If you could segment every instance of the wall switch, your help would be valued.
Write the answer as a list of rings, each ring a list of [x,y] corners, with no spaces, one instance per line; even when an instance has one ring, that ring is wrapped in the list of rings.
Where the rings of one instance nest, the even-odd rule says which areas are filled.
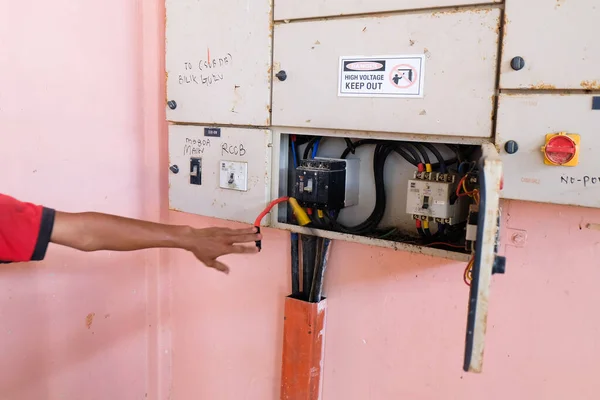
[[[201,185],[202,183],[202,159],[200,158],[191,158],[190,161],[190,179],[189,183],[193,185]]]
[[[220,188],[242,191],[248,191],[248,162],[226,161],[221,160],[220,163]]]

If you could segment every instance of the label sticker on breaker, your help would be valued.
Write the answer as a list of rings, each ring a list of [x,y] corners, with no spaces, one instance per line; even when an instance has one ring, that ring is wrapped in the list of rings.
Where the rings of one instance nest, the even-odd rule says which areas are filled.
[[[338,96],[357,97],[389,97],[412,98],[423,98],[424,68],[425,55],[408,55],[402,56],[362,57],[340,57]]]

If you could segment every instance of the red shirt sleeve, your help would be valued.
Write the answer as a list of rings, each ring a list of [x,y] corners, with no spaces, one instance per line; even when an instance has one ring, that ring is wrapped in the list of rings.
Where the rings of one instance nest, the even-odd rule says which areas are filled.
[[[0,260],[6,262],[12,262],[35,261],[44,259],[51,236],[55,212],[51,209],[29,203],[21,202],[9,196],[0,194]]]

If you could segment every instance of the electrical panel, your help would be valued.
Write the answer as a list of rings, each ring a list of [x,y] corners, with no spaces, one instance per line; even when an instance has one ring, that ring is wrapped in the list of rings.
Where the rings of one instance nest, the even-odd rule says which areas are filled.
[[[600,18],[600,8],[597,1],[533,0],[506,0],[504,34],[500,85],[501,89],[528,89],[547,90],[564,89],[595,90],[600,89],[600,44],[591,28]],[[562,115],[566,116],[563,110]]]
[[[268,130],[236,128],[171,125],[169,129],[169,156],[170,166],[169,189],[169,206],[174,210],[247,223],[252,223],[270,200],[272,133]],[[269,223],[268,218],[263,222]]]
[[[173,210],[249,223],[266,214],[263,224],[312,237],[317,236],[466,261],[472,270],[464,370],[480,371],[491,274],[503,270],[498,248],[502,163],[494,144],[495,120],[502,132],[502,110],[496,115],[498,69],[504,20],[501,0],[490,0],[485,4],[472,0],[303,0],[226,0],[218,4],[204,0],[166,0],[166,111],[169,122],[169,203]],[[529,131],[501,133],[516,138],[527,148],[534,143],[544,150],[541,164],[548,168],[581,168],[588,163],[589,134],[575,125],[548,131],[534,141]],[[521,57],[510,65],[525,69]],[[502,78],[505,82],[506,60],[502,59]],[[269,214],[267,205],[278,207]]]
[[[519,95],[501,94],[499,102],[497,136],[505,171],[505,184],[501,194],[504,198],[548,203],[594,207],[600,207],[600,174],[594,171],[600,170],[600,164],[595,153],[600,146],[600,138],[596,129],[600,124],[600,107],[594,110],[594,94],[528,94],[524,93]]]
[[[270,0],[228,0],[217,3],[195,0],[166,0],[166,48],[167,120],[176,122],[225,125],[270,126],[271,39],[272,5]]]
[[[446,7],[478,4],[482,1],[474,0],[371,0],[367,1],[361,0],[277,0],[277,6],[275,9],[275,20],[287,20],[359,14],[433,8],[438,7]],[[502,0],[488,0],[487,3],[498,3]]]
[[[278,183],[273,189],[272,197],[293,196],[311,215],[312,223],[308,228],[311,233],[336,238],[339,233],[347,240],[398,248],[418,245],[429,249],[430,253],[458,259],[470,255],[473,245],[467,241],[467,222],[470,206],[479,204],[479,167],[482,151],[480,145],[461,145],[377,139],[377,135],[340,137],[336,135],[323,136],[301,134],[297,131],[291,134],[275,130],[273,160],[279,160],[279,165],[273,164],[274,181]],[[300,232],[304,231],[287,207],[279,207],[275,226]],[[468,229],[476,231],[480,225],[476,223]],[[469,242],[477,242],[474,237]]]
[[[500,19],[500,9],[487,9],[437,13],[429,11],[384,16],[310,21],[276,25],[274,31],[274,73],[272,115],[273,125],[316,128],[490,138],[492,134],[492,118],[494,102]]]

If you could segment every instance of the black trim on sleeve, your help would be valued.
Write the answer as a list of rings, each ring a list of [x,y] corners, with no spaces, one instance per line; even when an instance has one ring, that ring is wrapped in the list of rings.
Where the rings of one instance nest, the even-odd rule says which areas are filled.
[[[40,228],[39,233],[31,261],[39,261],[44,259],[50,241],[55,219],[55,210],[47,208],[43,208]]]

